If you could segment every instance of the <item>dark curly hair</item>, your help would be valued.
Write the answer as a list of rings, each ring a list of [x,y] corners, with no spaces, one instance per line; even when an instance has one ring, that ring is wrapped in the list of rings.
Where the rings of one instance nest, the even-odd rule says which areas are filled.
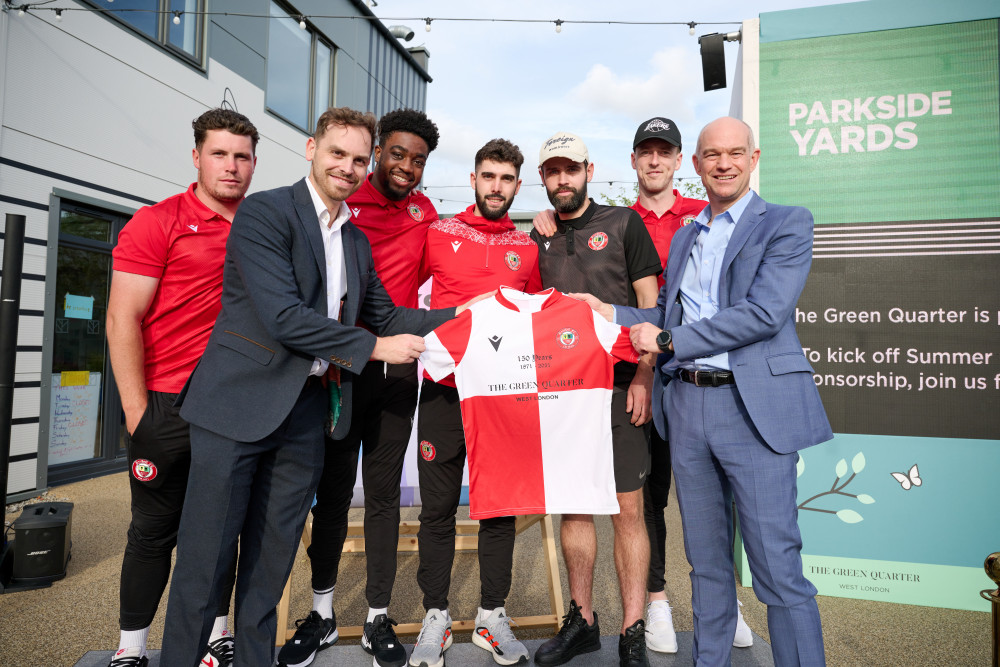
[[[428,152],[434,151],[438,144],[439,134],[437,126],[428,118],[424,112],[407,108],[401,108],[387,113],[379,120],[377,133],[378,137],[378,145],[384,148],[387,138],[394,132],[406,132],[414,134],[424,140],[428,147]]]
[[[524,158],[518,146],[505,139],[499,138],[495,138],[486,143],[475,155],[475,168],[477,171],[484,160],[488,160],[499,163],[513,164],[515,171],[519,176],[520,169],[523,163]]]
[[[235,135],[248,136],[251,140],[254,153],[259,139],[258,131],[247,117],[237,112],[228,109],[214,108],[205,112],[191,122],[194,131],[195,147],[200,150],[206,139],[208,131],[215,130],[226,130]]]

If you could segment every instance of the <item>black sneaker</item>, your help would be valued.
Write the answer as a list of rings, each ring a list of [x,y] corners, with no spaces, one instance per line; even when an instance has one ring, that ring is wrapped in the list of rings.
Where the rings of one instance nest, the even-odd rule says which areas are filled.
[[[335,614],[329,619],[324,619],[317,611],[312,610],[307,617],[296,621],[296,630],[292,638],[282,646],[278,654],[277,662],[279,667],[304,667],[311,664],[318,652],[334,644],[340,638],[336,625]]]
[[[227,630],[222,633],[216,640],[208,642],[207,651],[200,664],[209,667],[232,667],[234,656],[235,642],[232,634]]]
[[[363,649],[374,657],[373,666],[378,667],[403,667],[406,662],[406,650],[397,638],[393,628],[397,623],[385,614],[378,614],[373,621],[364,623],[361,645]]]
[[[624,634],[620,635],[618,650],[620,662],[620,667],[649,667],[646,650],[645,627],[645,622],[641,619],[627,628]]]
[[[583,618],[580,610],[575,601],[571,599],[569,611],[563,618],[563,624],[557,635],[543,644],[537,651],[534,657],[535,664],[547,667],[552,667],[563,664],[580,654],[597,651],[601,648],[597,613],[594,611],[594,622],[589,626]]]

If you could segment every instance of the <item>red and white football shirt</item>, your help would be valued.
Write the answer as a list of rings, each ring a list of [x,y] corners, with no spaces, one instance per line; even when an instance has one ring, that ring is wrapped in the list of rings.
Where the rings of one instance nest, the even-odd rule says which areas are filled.
[[[614,475],[611,422],[613,367],[616,360],[638,361],[625,328],[606,321],[585,304],[552,289],[536,294],[528,294],[503,286],[495,297],[478,303],[427,335],[421,360],[427,372],[437,381],[453,372],[460,398],[470,473],[470,517],[474,519],[544,513],[618,514]]]

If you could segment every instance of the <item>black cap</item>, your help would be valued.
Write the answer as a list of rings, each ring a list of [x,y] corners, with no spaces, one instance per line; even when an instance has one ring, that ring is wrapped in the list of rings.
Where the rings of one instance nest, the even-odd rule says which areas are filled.
[[[633,149],[642,142],[648,139],[654,138],[663,140],[681,149],[682,144],[681,135],[675,124],[669,119],[661,117],[654,117],[640,124],[636,132],[633,144]]]

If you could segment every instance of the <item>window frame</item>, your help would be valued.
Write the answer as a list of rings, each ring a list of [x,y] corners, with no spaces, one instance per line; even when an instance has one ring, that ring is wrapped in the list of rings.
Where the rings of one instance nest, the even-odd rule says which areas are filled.
[[[197,45],[197,54],[192,54],[170,43],[170,22],[173,16],[169,0],[155,0],[158,7],[156,35],[151,35],[130,23],[122,17],[114,13],[115,7],[109,3],[98,0],[82,0],[83,3],[101,11],[97,12],[103,17],[126,29],[133,34],[156,46],[189,65],[196,67],[202,72],[206,71],[207,33],[207,0],[196,0],[199,6],[196,11],[197,21],[196,27],[198,31],[195,41]]]
[[[306,127],[301,125],[274,108],[268,100],[269,90],[269,74],[265,66],[265,81],[264,85],[265,99],[264,107],[267,112],[284,122],[308,135],[312,135],[319,117],[317,113],[317,88],[316,84],[317,68],[317,59],[320,45],[330,49],[329,102],[323,106],[323,110],[331,106],[335,106],[336,94],[337,64],[339,49],[329,38],[307,20],[306,32],[310,34],[309,57],[309,88],[306,100]],[[272,5],[284,12],[292,21],[302,14],[288,4],[279,0],[269,0],[268,8],[269,12]],[[270,54],[273,19],[269,21],[266,51],[266,58],[270,60]]]

